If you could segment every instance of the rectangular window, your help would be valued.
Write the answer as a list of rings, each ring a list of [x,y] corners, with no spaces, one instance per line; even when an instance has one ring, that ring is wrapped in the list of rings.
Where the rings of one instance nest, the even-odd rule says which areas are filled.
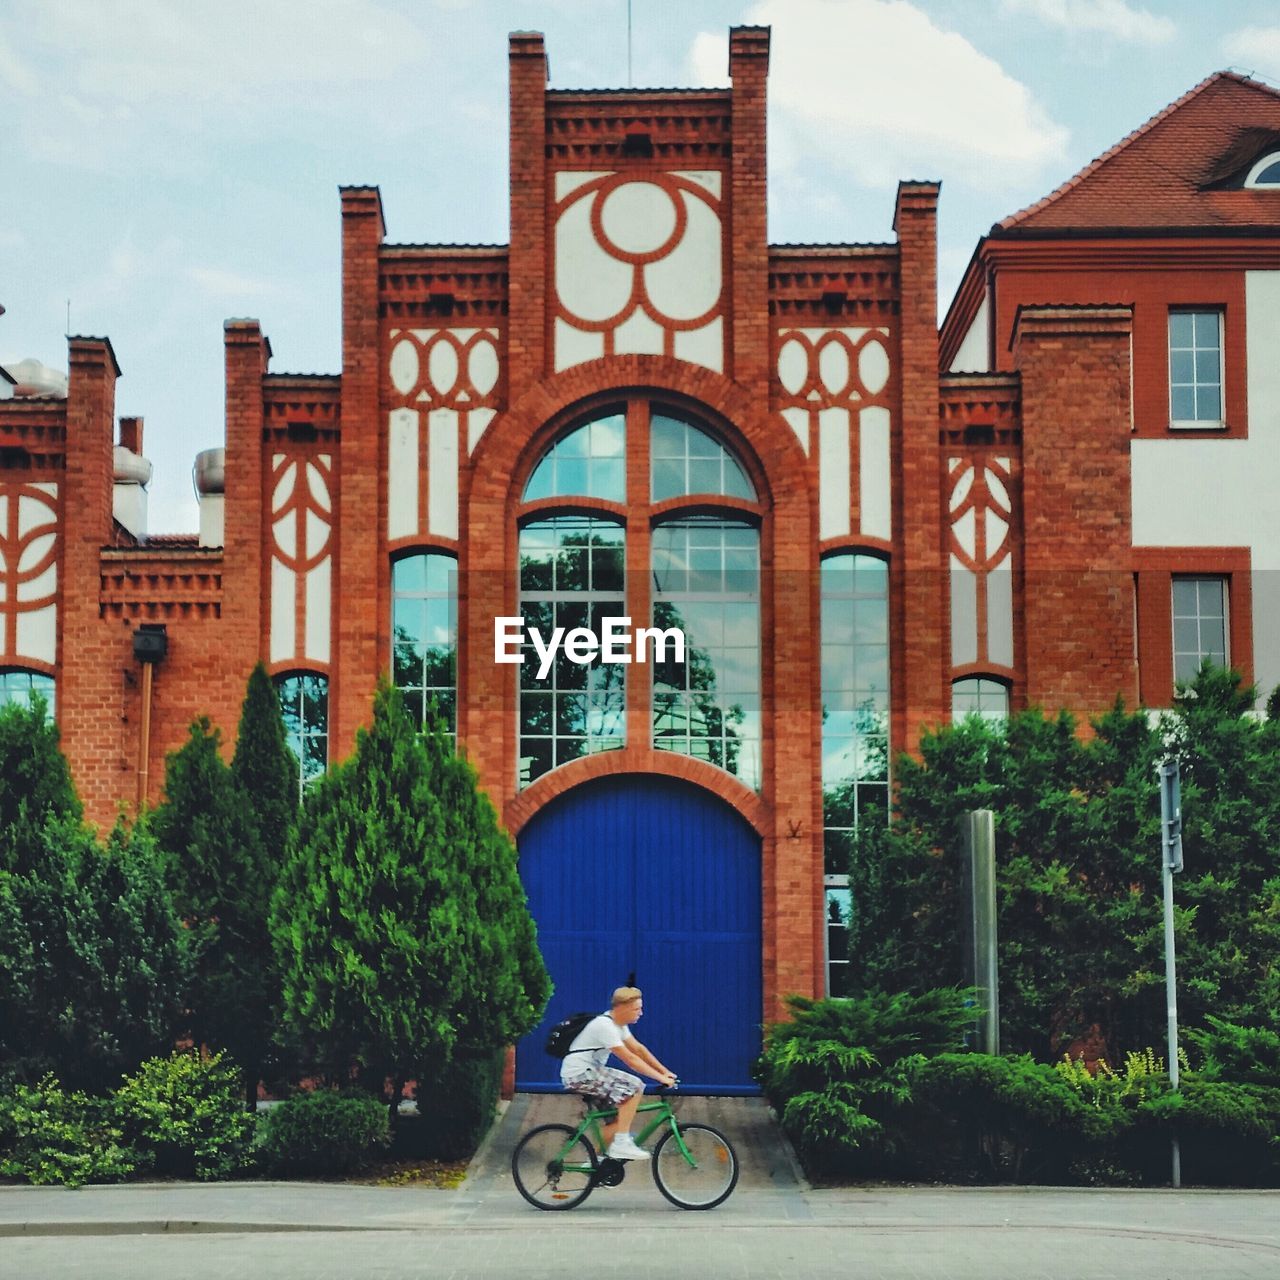
[[[1174,676],[1176,682],[1192,681],[1204,660],[1219,666],[1226,666],[1228,661],[1227,588],[1226,578],[1222,576],[1174,577],[1172,583],[1172,601]]]
[[[1171,310],[1169,316],[1170,417],[1174,426],[1221,426],[1224,418],[1223,406],[1222,313],[1218,310]]]

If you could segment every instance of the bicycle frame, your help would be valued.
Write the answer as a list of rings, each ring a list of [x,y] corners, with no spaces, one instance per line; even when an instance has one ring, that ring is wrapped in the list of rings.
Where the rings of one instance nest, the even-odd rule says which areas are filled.
[[[670,1126],[677,1146],[685,1160],[692,1166],[696,1164],[681,1135],[676,1115],[668,1099],[658,1098],[640,1104],[636,1113],[655,1112],[659,1113],[643,1127],[635,1137],[637,1144],[642,1144],[666,1124]],[[571,1139],[567,1142],[562,1155],[567,1153],[583,1136],[589,1136],[603,1157],[606,1147],[601,1130],[601,1124],[616,1117],[616,1108],[590,1109],[580,1122]],[[563,1167],[569,1171],[589,1174],[593,1171],[587,1166],[566,1163]]]

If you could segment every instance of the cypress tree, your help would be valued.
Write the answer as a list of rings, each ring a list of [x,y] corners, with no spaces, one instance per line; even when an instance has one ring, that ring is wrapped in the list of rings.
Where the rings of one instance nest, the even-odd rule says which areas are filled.
[[[193,723],[187,743],[166,760],[165,800],[152,817],[152,830],[168,857],[170,877],[180,909],[191,926],[199,957],[190,995],[192,1034],[199,1041],[227,1051],[243,1069],[248,1101],[256,1102],[257,1086],[273,1035],[272,999],[276,988],[265,916],[275,877],[269,872],[252,800],[244,795],[221,756],[219,732],[203,717]]]
[[[71,778],[69,767],[60,749],[58,727],[48,716],[44,698],[36,693],[29,706],[12,702],[0,708],[0,869],[22,873],[36,869],[42,847],[41,831],[48,816],[80,819],[83,811]]]
[[[250,675],[242,708],[231,769],[232,777],[247,800],[249,810],[257,826],[265,862],[264,869],[273,879],[283,860],[289,831],[296,818],[298,763],[288,747],[278,696],[263,664],[259,661]],[[263,930],[269,893],[262,896]]]
[[[534,1024],[546,1000],[546,975],[537,956],[509,841],[499,831],[487,798],[477,795],[473,770],[447,753],[441,735],[418,736],[396,689],[384,680],[375,695],[372,726],[358,733],[353,757],[330,770],[308,793],[272,909],[272,926],[283,983],[285,1024],[338,1076],[357,1066],[374,1080],[390,1079],[393,1118],[406,1078],[435,1077],[455,1056],[492,1050]]]

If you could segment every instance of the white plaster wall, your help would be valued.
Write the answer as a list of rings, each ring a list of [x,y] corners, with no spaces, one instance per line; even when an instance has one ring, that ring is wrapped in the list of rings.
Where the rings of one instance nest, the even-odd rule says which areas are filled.
[[[1133,440],[1132,445],[1132,513],[1134,546],[1247,546],[1251,548],[1255,679],[1264,694],[1280,682],[1280,271],[1246,272],[1246,324],[1249,439],[1243,440]]]
[[[453,539],[458,537],[459,521],[458,414],[453,409],[432,410],[428,420],[428,520],[430,533]]]
[[[1006,557],[999,567],[988,574],[986,580],[987,612],[987,636],[988,658],[994,664],[1010,667],[1014,666],[1013,647],[1013,578],[1010,559]]]
[[[861,531],[864,536],[889,540],[891,536],[890,414],[886,407],[873,406],[861,411],[859,417],[860,455],[859,472]]]
[[[953,359],[949,372],[989,372],[989,328],[990,318],[989,299],[985,296]]]
[[[951,660],[953,667],[977,662],[977,581],[975,575],[953,554],[950,558],[951,635]]]
[[[305,655],[308,660],[327,664],[330,657],[331,608],[331,557],[327,557],[307,574],[305,589]]]
[[[220,493],[209,493],[201,496],[199,504],[199,546],[204,547],[223,547],[225,539],[225,495]]]
[[[822,410],[819,414],[819,537],[823,540],[847,535],[850,531],[850,503],[851,475],[849,410],[836,408]]]
[[[15,633],[16,655],[25,658],[34,659],[53,664],[56,657],[56,605],[50,605],[45,608],[17,614]]]
[[[271,566],[271,607],[270,654],[272,662],[284,661],[296,657],[295,573],[273,558]]]
[[[419,523],[418,483],[419,467],[419,414],[413,410],[402,408],[389,413],[388,465],[388,539],[417,535]]]

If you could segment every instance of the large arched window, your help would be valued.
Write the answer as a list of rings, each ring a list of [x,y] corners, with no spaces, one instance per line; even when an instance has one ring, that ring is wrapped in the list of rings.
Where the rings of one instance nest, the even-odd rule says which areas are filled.
[[[822,776],[824,812],[824,871],[829,995],[850,995],[847,933],[852,907],[848,876],[854,835],[861,822],[886,822],[889,808],[889,683],[888,565],[884,560],[867,554],[845,553],[827,556],[821,563],[821,618]]]
[[[328,750],[328,678],[322,674],[304,671],[277,675],[274,681],[279,698],[286,731],[286,739],[299,764],[299,799],[309,783],[326,771]]]
[[[586,627],[601,639],[605,617],[631,618],[632,627],[681,628],[687,637],[684,660],[650,650],[647,664],[572,663],[564,654],[542,675],[527,643],[520,678],[520,786],[583,754],[625,746],[628,696],[638,695],[648,707],[648,738],[653,747],[694,756],[731,773],[753,788],[760,787],[761,694],[759,572],[762,511],[748,471],[711,427],[637,397],[569,428],[538,459],[525,486],[519,521],[520,603],[524,622],[548,636],[558,627]],[[627,562],[649,569],[629,578],[624,571]],[[644,722],[632,715],[633,732]]]
[[[434,551],[401,556],[392,564],[392,609],[393,681],[403,694],[407,709],[420,729],[426,722],[429,708],[433,705],[450,735],[456,734],[457,668],[457,562],[454,556]]]
[[[55,679],[50,675],[23,669],[0,670],[0,706],[16,703],[25,706],[30,706],[35,695],[43,696],[46,706],[46,716],[52,720],[55,712]]]
[[[625,616],[624,575],[625,531],[616,521],[566,514],[529,522],[519,532],[521,614],[526,628],[536,628],[544,637],[585,627],[600,637],[605,617]],[[537,651],[525,644],[520,676],[521,783],[527,784],[556,766],[590,753],[619,748],[625,743],[625,667],[595,660],[584,664],[573,661],[563,650],[544,674]]]

